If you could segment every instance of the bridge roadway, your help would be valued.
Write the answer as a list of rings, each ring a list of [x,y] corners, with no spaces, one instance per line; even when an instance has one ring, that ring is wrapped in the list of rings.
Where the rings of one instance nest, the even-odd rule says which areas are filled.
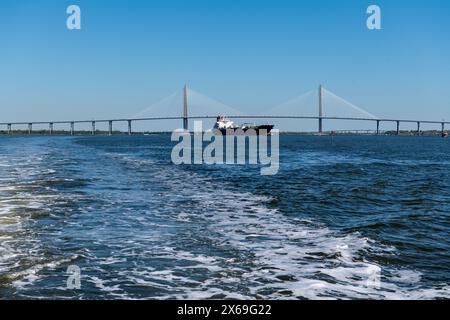
[[[109,119],[87,120],[55,121],[18,122],[0,122],[0,126],[7,126],[8,133],[12,133],[12,127],[19,125],[28,125],[28,130],[30,134],[34,125],[43,125],[48,124],[50,135],[54,130],[54,124],[66,124],[70,125],[70,133],[74,135],[75,129],[75,124],[83,124],[90,123],[92,127],[92,134],[96,134],[96,123],[108,123],[109,127],[108,131],[111,136],[113,132],[113,123],[122,122],[126,122],[128,125],[128,134],[132,135],[132,122],[145,121],[172,120],[182,120],[183,122],[190,119],[194,120],[209,119],[215,119],[217,116],[194,116],[184,117],[181,116],[177,117],[158,117],[136,118],[121,118]],[[417,123],[417,132],[421,132],[421,124],[440,124],[442,133],[444,134],[446,125],[450,124],[450,122],[444,121],[420,120],[401,119],[379,118],[359,118],[345,117],[293,116],[259,115],[238,115],[236,116],[228,116],[228,118],[239,119],[301,119],[318,120],[319,124],[323,120],[350,121],[361,121],[376,122],[376,133],[380,134],[380,124],[384,122],[394,122],[397,126],[397,134],[400,134],[400,123]]]

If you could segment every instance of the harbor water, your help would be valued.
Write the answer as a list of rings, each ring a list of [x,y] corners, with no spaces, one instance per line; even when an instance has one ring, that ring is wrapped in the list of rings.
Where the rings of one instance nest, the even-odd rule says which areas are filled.
[[[168,134],[143,136],[53,136],[0,136],[0,299],[48,298],[53,299],[310,299],[431,299],[450,298],[450,140],[441,138],[354,136],[323,137],[284,135],[280,136],[280,169],[276,176],[261,176],[259,165],[174,165],[171,160],[172,143]],[[80,273],[80,289],[67,287],[69,266],[78,266]]]

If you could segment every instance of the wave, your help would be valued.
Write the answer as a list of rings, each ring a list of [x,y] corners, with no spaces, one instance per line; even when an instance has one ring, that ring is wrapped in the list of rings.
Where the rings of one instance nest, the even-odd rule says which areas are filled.
[[[166,267],[160,268],[150,265],[142,265],[138,268],[118,271],[120,277],[104,280],[103,286],[111,285],[123,295],[136,298],[131,292],[117,284],[124,281],[149,290],[156,298],[195,299],[219,298],[252,299],[362,299],[425,299],[450,297],[450,291],[446,284],[432,288],[424,287],[421,281],[422,273],[413,270],[397,269],[393,266],[381,265],[369,259],[370,255],[392,256],[396,254],[396,248],[382,245],[355,232],[345,234],[328,228],[318,223],[284,215],[278,210],[267,206],[273,199],[234,189],[231,183],[213,181],[197,172],[179,167],[161,164],[125,154],[114,154],[115,160],[120,159],[131,170],[146,168],[149,173],[157,172],[158,190],[168,189],[162,196],[166,204],[181,201],[189,206],[174,213],[173,210],[147,212],[152,216],[181,224],[180,228],[198,230],[189,234],[198,245],[188,250],[189,246],[180,243],[186,236],[175,233],[164,246],[154,245],[147,253]],[[127,255],[128,249],[120,252],[119,257],[134,259]],[[128,244],[132,246],[138,241],[142,241],[142,237],[138,237]],[[203,246],[202,241],[209,244],[204,251]],[[189,187],[185,184],[177,181],[189,181]]]

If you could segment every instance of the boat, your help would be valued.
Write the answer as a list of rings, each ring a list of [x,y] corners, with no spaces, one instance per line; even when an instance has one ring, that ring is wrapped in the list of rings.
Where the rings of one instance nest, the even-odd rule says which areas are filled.
[[[235,134],[237,130],[242,130],[244,133],[250,130],[254,130],[257,135],[264,134],[270,135],[271,131],[274,127],[274,125],[267,124],[263,125],[258,125],[246,123],[241,125],[237,125],[232,121],[223,116],[218,115],[214,128],[220,131],[224,135],[230,134]]]

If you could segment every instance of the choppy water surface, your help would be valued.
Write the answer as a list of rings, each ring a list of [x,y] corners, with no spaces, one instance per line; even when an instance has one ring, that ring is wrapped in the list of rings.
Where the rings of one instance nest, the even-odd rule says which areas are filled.
[[[370,298],[379,299],[450,298],[450,140],[435,138],[390,137],[320,137],[281,136],[281,169],[277,176],[261,177],[257,166],[174,166],[170,159],[172,144],[168,135],[135,137],[0,137],[0,298],[142,299],[147,298],[273,298],[277,299],[320,298]],[[81,290],[66,289],[68,265],[81,267]],[[381,274],[380,287],[367,280],[375,271]]]

